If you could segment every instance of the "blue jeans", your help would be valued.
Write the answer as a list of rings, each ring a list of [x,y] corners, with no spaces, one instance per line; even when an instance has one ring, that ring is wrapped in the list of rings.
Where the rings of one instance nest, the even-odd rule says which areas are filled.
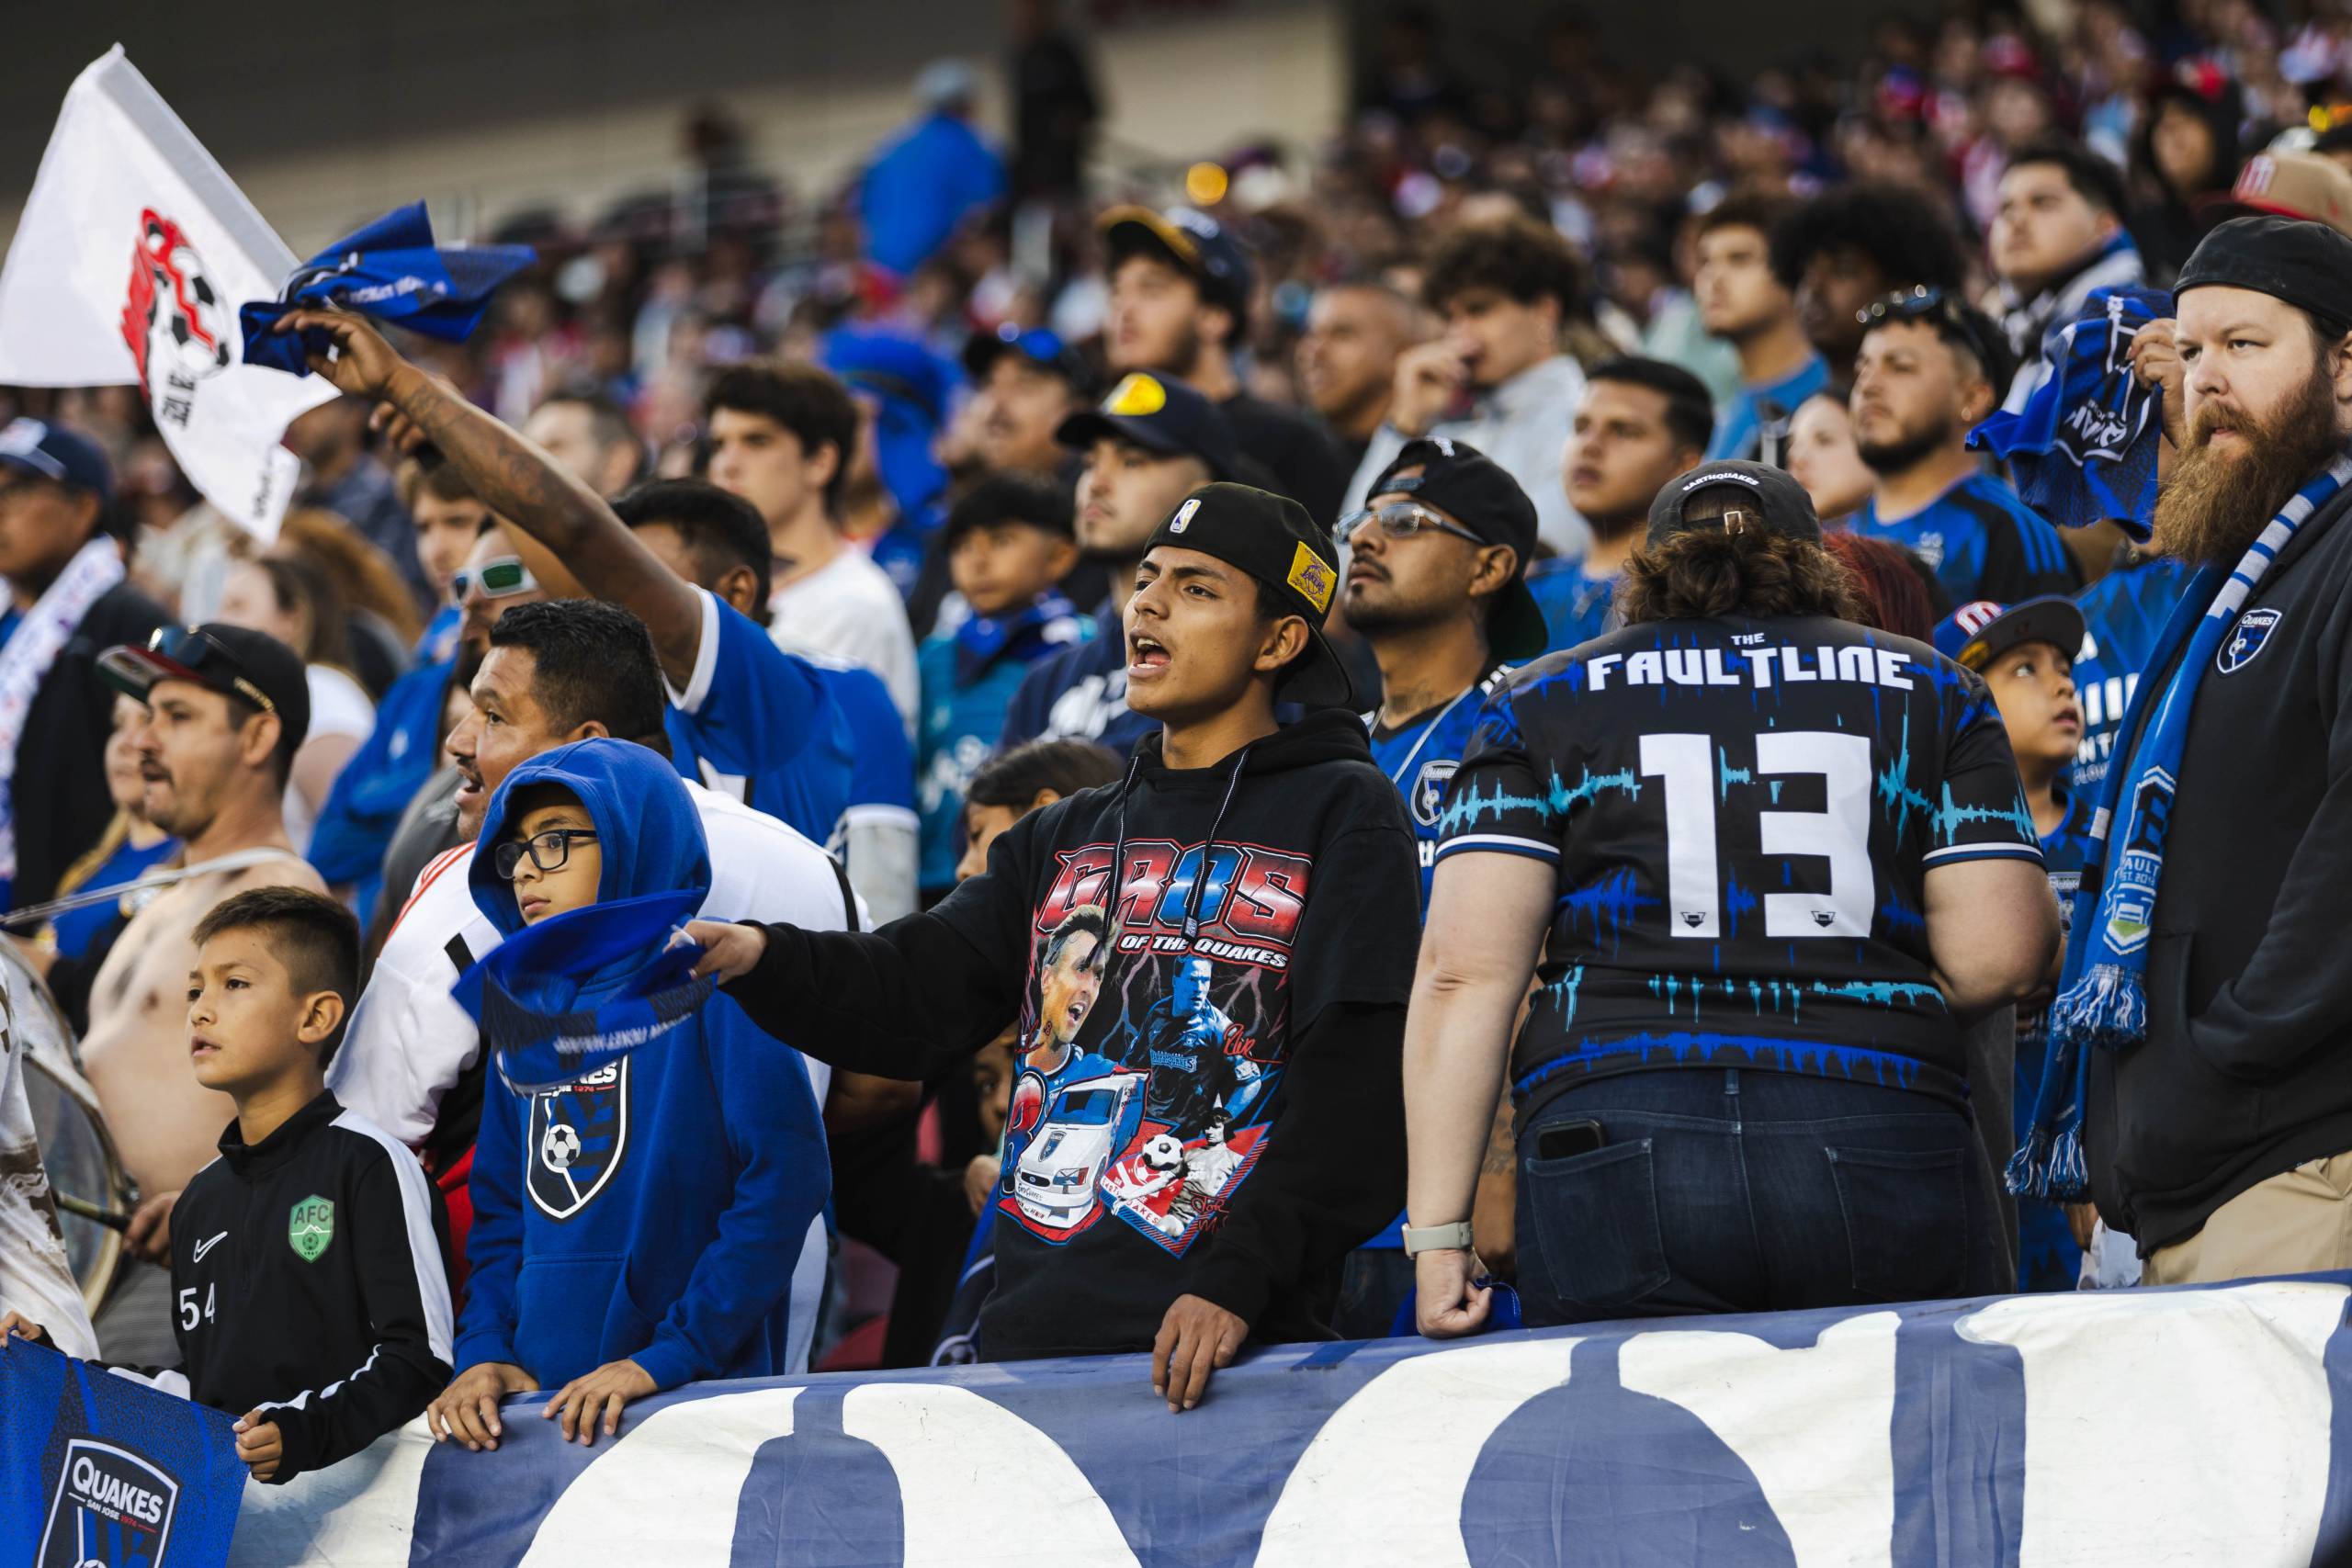
[[[1992,1182],[1969,1114],[1939,1098],[1897,1089],[1770,1070],[1696,1067],[1636,1072],[1582,1082],[1550,1100],[1518,1131],[1517,1282],[1529,1326],[1621,1318],[1771,1311],[1996,1293],[2012,1289],[2014,1271],[1995,1210]],[[1600,1148],[1552,1160],[1537,1157],[1545,1131],[1577,1122],[1600,1123]]]

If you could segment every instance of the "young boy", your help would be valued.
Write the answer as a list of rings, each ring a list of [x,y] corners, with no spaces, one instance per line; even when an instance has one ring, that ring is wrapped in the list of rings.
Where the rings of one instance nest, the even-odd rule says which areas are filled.
[[[918,654],[922,690],[916,759],[922,839],[920,882],[927,901],[944,894],[956,880],[956,834],[965,787],[1001,735],[1006,707],[1031,665],[1044,655],[1092,637],[1093,627],[1057,587],[1078,561],[1071,505],[1058,487],[1016,475],[986,479],[955,507],[942,533],[954,585],[970,612],[964,620],[927,639]]]
[[[1014,1089],[1003,1176],[994,1201],[997,1281],[977,1328],[980,1357],[992,1359],[1152,1349],[1154,1393],[1188,1410],[1250,1336],[1275,1341],[1320,1336],[1342,1256],[1394,1216],[1403,1201],[1401,1036],[1417,934],[1417,859],[1399,794],[1373,764],[1351,683],[1319,630],[1339,580],[1334,547],[1297,503],[1238,483],[1209,483],[1182,501],[1150,537],[1124,610],[1128,705],[1161,728],[1138,744],[1123,786],[1083,790],[1022,819],[991,845],[987,872],[962,884],[938,908],[864,937],[697,921],[688,931],[761,1027],[824,1060],[912,1077],[990,1042],[1017,1013],[1024,1041],[1045,1027],[1046,951],[1058,933],[1087,947],[1091,1003],[1063,1010],[1071,1032],[1050,1076],[1026,1065]],[[1147,1190],[1112,1178],[1137,1162],[1184,1174]],[[1285,728],[1273,716],[1278,698],[1317,710]],[[1069,923],[1091,906],[1102,934]]]
[[[253,888],[223,901],[196,926],[197,966],[188,978],[188,1051],[198,1082],[232,1097],[238,1115],[220,1137],[220,1156],[190,1180],[173,1210],[170,1227],[175,1327],[186,1370],[152,1375],[158,1387],[237,1413],[238,1452],[258,1482],[279,1482],[346,1458],[417,1415],[449,1375],[452,1315],[430,1186],[412,1153],[324,1090],[323,1062],[335,1050],[356,985],[358,933],[353,916],[328,897],[295,887]],[[0,1326],[39,1339],[43,1332],[11,1314]]]
[[[2083,715],[2073,679],[2074,656],[2083,644],[2086,623],[2078,606],[2066,597],[2046,596],[2007,607],[1984,600],[1962,606],[1937,626],[1937,649],[1984,677],[2001,713],[2064,924],[2068,919],[2086,860],[2093,801],[2087,794],[2069,790],[2066,782],[2083,731]],[[2075,1290],[2082,1259],[2061,1204],[2024,1197],[2019,1200],[2019,1291]],[[2018,1010],[2014,1122],[2021,1141],[2030,1130],[2047,1052],[2046,1011]]]
[[[685,953],[668,952],[671,934],[705,901],[712,876],[706,837],[692,797],[670,763],[644,746],[598,738],[556,748],[515,767],[491,799],[469,878],[476,904],[501,932],[501,944],[461,978],[456,994],[498,1052],[498,1072],[487,1077],[471,1179],[470,1286],[456,1347],[457,1375],[428,1410],[428,1427],[477,1451],[498,1447],[501,1395],[555,1388],[541,1413],[583,1444],[616,1432],[626,1402],[696,1379],[777,1376],[790,1370],[792,1280],[803,1244],[831,1190],[820,1114],[800,1058],[759,1034],[733,1002],[690,984]],[[584,1045],[581,1020],[597,1020]]]

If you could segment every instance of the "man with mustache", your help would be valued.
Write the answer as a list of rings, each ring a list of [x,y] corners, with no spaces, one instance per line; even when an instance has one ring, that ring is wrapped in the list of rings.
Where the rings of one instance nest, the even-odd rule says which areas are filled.
[[[2165,432],[2179,454],[2154,511],[2154,547],[2194,568],[2181,608],[2165,630],[2115,750],[2100,806],[2110,827],[2094,859],[2052,1026],[2058,1040],[2041,1104],[2066,1105],[2065,1057],[2087,1054],[2080,1137],[2092,1194],[2109,1226],[2137,1237],[2148,1283],[2167,1284],[2352,1267],[2352,972],[2340,962],[2344,889],[2352,869],[2352,621],[2343,611],[2352,556],[2352,240],[2315,222],[2259,216],[2225,222],[2202,240],[2179,277],[2173,328],[2144,332],[2134,349],[2141,378],[2163,387]],[[2047,1116],[2062,1196],[2073,1130]]]

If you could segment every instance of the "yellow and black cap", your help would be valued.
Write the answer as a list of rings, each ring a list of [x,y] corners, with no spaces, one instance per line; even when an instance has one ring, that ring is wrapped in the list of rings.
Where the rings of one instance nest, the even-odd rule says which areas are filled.
[[[1204,301],[1227,309],[1246,320],[1254,277],[1247,250],[1230,230],[1216,220],[1190,208],[1178,207],[1162,213],[1140,205],[1125,205],[1104,210],[1096,220],[1112,269],[1129,254],[1148,254],[1168,261],[1193,278]]]
[[[1288,612],[1305,620],[1310,643],[1306,651],[1286,668],[1275,690],[1281,699],[1306,705],[1358,706],[1352,682],[1322,631],[1340,580],[1337,551],[1329,536],[1296,501],[1247,485],[1218,481],[1194,490],[1152,534],[1146,551],[1163,546],[1197,551],[1235,567],[1269,589]]]
[[[1096,409],[1069,415],[1055,430],[1057,444],[1082,452],[1098,439],[1107,438],[1127,442],[1164,456],[1193,456],[1204,463],[1215,479],[1227,480],[1240,478],[1239,456],[1223,414],[1201,393],[1175,377],[1136,371],[1123,378]]]

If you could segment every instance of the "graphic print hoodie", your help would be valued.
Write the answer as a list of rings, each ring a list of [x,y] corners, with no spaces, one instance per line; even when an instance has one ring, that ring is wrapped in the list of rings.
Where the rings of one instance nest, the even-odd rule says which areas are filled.
[[[1403,1199],[1402,1026],[1418,943],[1416,852],[1396,791],[1372,764],[1360,720],[1328,709],[1201,770],[1166,768],[1157,735],[1139,744],[1125,783],[1077,794],[1024,818],[992,845],[988,873],[964,883],[939,907],[865,935],[771,927],[763,962],[728,989],[763,1028],[842,1067],[911,1078],[985,1043],[1018,1017],[1018,1068],[996,1216],[998,1283],[978,1325],[978,1350],[989,1359],[1147,1349],[1177,1296],[1197,1294],[1243,1317],[1261,1341],[1317,1337],[1340,1258],[1394,1217]]]
[[[790,1286],[800,1248],[830,1194],[830,1169],[820,1113],[799,1056],[757,1031],[731,1000],[716,994],[631,1050],[594,1057],[585,1077],[541,1092],[517,1091],[502,1067],[488,1076],[472,1175],[471,1286],[456,1344],[458,1370],[491,1361],[522,1365],[549,1390],[613,1359],[632,1359],[663,1389],[692,1380],[778,1375],[786,1371]],[[544,783],[563,785],[586,807],[603,855],[598,903],[524,928],[511,886],[478,854],[469,872],[475,900],[505,940],[459,981],[457,997],[498,1047],[513,1019],[498,1016],[505,998],[539,1018],[625,1010],[654,976],[677,972],[663,945],[707,897],[711,871],[699,817],[673,769],[650,750],[594,739],[558,748],[517,767],[492,799],[480,841],[495,845],[516,834],[515,791]]]

